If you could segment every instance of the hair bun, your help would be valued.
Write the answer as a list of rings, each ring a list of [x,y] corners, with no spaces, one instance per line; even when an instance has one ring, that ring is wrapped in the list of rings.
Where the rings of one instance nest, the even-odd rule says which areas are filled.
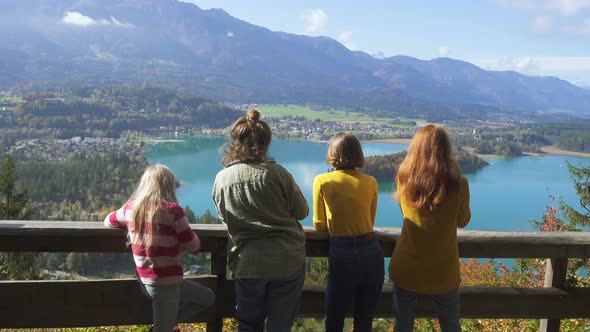
[[[251,109],[247,114],[247,118],[250,120],[254,121],[258,121],[260,117],[260,112],[259,112],[255,109]]]

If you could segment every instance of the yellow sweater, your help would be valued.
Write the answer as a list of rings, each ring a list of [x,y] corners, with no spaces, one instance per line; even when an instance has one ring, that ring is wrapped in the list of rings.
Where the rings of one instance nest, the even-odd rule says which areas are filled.
[[[373,232],[378,196],[378,189],[376,179],[355,169],[349,170],[337,170],[319,175],[314,179],[313,188],[313,202],[314,212],[313,216],[314,226],[318,231],[327,231],[333,236],[354,236]]]
[[[404,218],[404,221],[400,237],[395,247],[389,267],[390,277],[397,286],[416,293],[425,294],[441,294],[449,292],[458,287],[461,281],[460,274],[458,248],[456,229],[467,225],[471,216],[469,204],[470,198],[468,181],[465,177],[461,177],[458,191],[447,197],[443,205],[432,210],[424,209],[418,209],[404,199],[400,199],[400,204]]]

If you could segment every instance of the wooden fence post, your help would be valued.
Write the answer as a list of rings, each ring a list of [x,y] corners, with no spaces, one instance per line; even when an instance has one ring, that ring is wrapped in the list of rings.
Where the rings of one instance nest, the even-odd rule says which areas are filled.
[[[225,281],[227,277],[227,239],[218,239],[216,249],[211,252],[211,274],[216,275],[217,277],[217,289],[216,294],[218,297],[221,292],[219,292],[220,287],[225,286]],[[221,298],[216,298],[216,316],[214,320],[215,321],[207,322],[207,332],[222,332],[223,326],[223,318],[221,314]]]
[[[565,288],[568,258],[557,258],[555,259],[547,259],[546,264],[544,287],[552,287],[561,289]],[[556,332],[560,331],[560,319],[542,319],[540,323],[540,332]]]

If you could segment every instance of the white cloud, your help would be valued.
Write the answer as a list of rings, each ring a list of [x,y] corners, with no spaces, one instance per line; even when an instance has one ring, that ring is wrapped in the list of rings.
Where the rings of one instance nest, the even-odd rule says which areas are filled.
[[[498,60],[497,64],[499,68],[505,68],[502,70],[512,70],[528,75],[540,75],[540,68],[537,62],[534,58],[530,57],[505,57]]]
[[[549,11],[558,11],[561,15],[568,16],[576,15],[580,12],[590,7],[590,0],[545,0],[544,3],[545,9]]]
[[[577,85],[584,86],[590,86],[590,56],[527,56],[523,57],[512,57],[490,58],[470,59],[471,62],[487,70],[512,70],[529,75],[554,76],[567,80]]]
[[[504,7],[511,8],[519,10],[532,11],[537,10],[538,6],[537,0],[497,0],[496,2],[500,5]]]
[[[85,26],[83,27],[94,25],[100,23],[95,20],[78,12],[67,12],[63,18],[62,19],[63,22],[67,24],[81,26]]]
[[[447,46],[440,46],[438,50],[439,54],[439,56],[444,57],[448,57],[450,53],[450,48]]]
[[[119,21],[115,18],[112,16],[111,15],[111,20],[112,24],[116,25],[117,26],[127,28],[132,28],[136,26],[130,23],[124,23]]]
[[[553,70],[566,70],[570,71],[581,70],[590,70],[590,56],[548,56],[544,57],[533,57],[540,65],[542,69]]]
[[[581,36],[584,37],[590,37],[590,18],[586,18],[581,24],[575,25],[569,25],[562,27],[562,31],[568,33]]]
[[[373,53],[370,55],[374,58],[380,59],[384,59],[386,58],[386,54],[385,56],[384,52],[380,51],[377,51]]]
[[[475,64],[487,70],[491,70],[504,71],[510,70],[522,73],[528,75],[540,75],[540,66],[537,58],[531,57],[509,57],[492,58],[482,59],[478,59],[471,61]]]
[[[590,89],[590,80],[585,80],[574,78],[573,78],[569,80],[569,82],[580,87],[587,88],[585,89]]]
[[[548,16],[537,16],[534,20],[532,24],[533,29],[539,32],[546,33],[550,33],[553,29],[553,21],[552,17]]]
[[[504,7],[520,10],[539,13],[543,12],[547,14],[558,14],[564,16],[573,16],[578,14],[587,9],[590,9],[590,0],[495,0],[498,4]]]
[[[340,33],[337,39],[338,41],[346,47],[351,50],[355,49],[355,45],[352,41],[353,32],[348,30]]]
[[[111,20],[101,19],[94,19],[79,12],[67,12],[64,16],[61,21],[66,24],[84,27],[99,25],[109,25],[127,28],[136,27],[132,24],[122,22],[111,16]]]
[[[229,38],[233,38],[234,37],[234,33],[230,31],[231,32],[227,32],[226,36]]]
[[[590,0],[495,0],[498,5],[504,7],[527,12],[534,14],[535,16],[531,23],[531,28],[535,31],[543,33],[558,33],[564,35],[572,35],[586,37],[590,37],[590,18],[580,21],[582,17],[588,17],[590,13]]]
[[[320,9],[314,9],[306,12],[302,15],[302,18],[305,23],[305,33],[310,34],[319,33],[325,31],[327,24],[328,20],[328,16],[324,10]]]

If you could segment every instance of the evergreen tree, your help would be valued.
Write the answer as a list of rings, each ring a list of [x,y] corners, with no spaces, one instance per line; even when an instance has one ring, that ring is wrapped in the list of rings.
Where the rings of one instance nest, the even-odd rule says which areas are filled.
[[[200,224],[220,224],[222,223],[220,219],[212,215],[210,211],[208,210],[206,210],[201,216],[196,219],[195,223]]]
[[[577,167],[567,162],[567,165],[570,176],[575,187],[576,192],[580,199],[580,204],[586,211],[582,212],[560,200],[560,209],[563,213],[564,219],[568,221],[568,230],[579,230],[586,229],[590,224],[590,187],[588,183],[590,180],[590,166],[581,166]]]
[[[197,218],[193,210],[187,205],[184,210],[185,210],[185,214],[187,219],[190,224],[195,224],[197,220]]]
[[[19,193],[16,192],[17,174],[15,160],[9,155],[2,163],[0,166],[0,219],[9,220],[25,220],[33,218],[33,211],[30,206],[30,197],[28,191],[25,190]]]
[[[560,197],[558,207],[547,205],[545,213],[540,221],[533,220],[532,224],[542,231],[547,232],[569,231],[574,232],[585,231],[590,225],[590,187],[588,187],[588,181],[590,181],[590,167],[581,166],[577,167],[567,162],[568,170],[577,194],[580,199],[580,206],[587,211],[582,213],[575,207],[568,204]],[[589,260],[587,257],[582,259],[570,259],[568,262],[566,284],[570,287],[586,286],[589,282],[588,278],[580,278],[580,269],[590,269]],[[553,199],[555,197],[549,196]]]
[[[30,205],[30,200],[28,192],[24,191],[19,193],[16,192],[16,183],[18,178],[15,161],[12,156],[8,156],[0,166],[0,219],[9,220],[22,220],[31,219],[33,215],[33,211]],[[0,253],[0,279],[6,279],[10,280],[19,279],[36,279],[39,274],[35,264],[37,254],[33,253]]]

